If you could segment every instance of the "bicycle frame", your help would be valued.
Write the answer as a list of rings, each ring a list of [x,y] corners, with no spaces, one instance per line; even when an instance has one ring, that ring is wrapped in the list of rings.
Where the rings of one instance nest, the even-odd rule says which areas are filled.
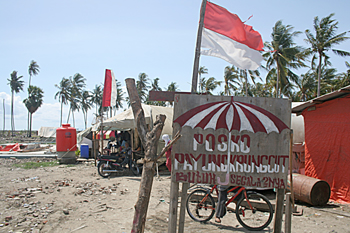
[[[236,186],[227,191],[229,192],[227,193],[235,191],[237,189],[239,190],[235,192],[237,193],[227,201],[226,200],[225,206],[227,206],[232,202],[233,202],[236,197],[241,193],[243,192],[248,204],[251,210],[252,209],[253,211],[253,208],[248,198],[247,199],[247,195],[245,187]],[[219,193],[217,187],[217,185],[214,185],[210,190],[210,191],[203,199],[199,204],[201,204],[206,201],[210,193],[213,193],[214,189],[216,191],[217,197]],[[243,210],[243,214],[244,216],[244,212]],[[207,206],[206,208],[208,208]]]

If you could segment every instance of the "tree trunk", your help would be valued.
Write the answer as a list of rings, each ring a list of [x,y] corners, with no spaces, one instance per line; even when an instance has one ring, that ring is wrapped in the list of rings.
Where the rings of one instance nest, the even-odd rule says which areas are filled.
[[[321,71],[322,57],[320,52],[319,54],[319,58],[318,73],[318,84],[317,93],[317,97],[321,96],[320,95],[320,91],[321,85],[320,87],[321,79],[320,81],[321,77]]]
[[[68,124],[70,116],[71,108],[69,108],[69,111],[67,120],[67,124]]]
[[[63,102],[61,102],[61,111],[60,124],[60,128],[62,125],[62,118],[63,114],[62,116],[63,112]]]
[[[157,159],[157,149],[158,141],[162,131],[166,117],[165,115],[157,115],[156,118],[153,129],[149,131],[145,121],[144,114],[135,84],[135,80],[130,78],[125,80],[134,117],[137,124],[137,128],[142,144],[144,148],[145,155],[143,164],[143,168],[138,197],[137,201],[134,207],[135,209],[134,217],[133,222],[132,233],[140,233],[144,232],[145,224],[147,213],[150,196],[151,191],[153,182],[154,172]]]
[[[13,110],[13,106],[14,102],[13,104],[14,95],[14,91],[12,91],[11,106],[11,124],[12,138],[14,135],[14,123]]]
[[[276,88],[276,98],[279,98],[279,78],[280,80],[279,65],[277,57],[276,59],[277,73]]]
[[[27,136],[31,137],[32,123],[32,113],[29,112],[29,121],[30,119],[29,124],[29,135]]]

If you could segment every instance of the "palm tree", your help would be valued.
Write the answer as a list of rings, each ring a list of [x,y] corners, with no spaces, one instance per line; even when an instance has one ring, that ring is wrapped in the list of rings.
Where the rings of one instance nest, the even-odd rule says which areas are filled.
[[[99,114],[97,113],[101,111],[98,110],[101,108],[103,95],[103,89],[101,85],[95,85],[95,88],[93,90],[91,100],[92,103],[95,104],[96,110],[96,118]]]
[[[116,80],[116,88],[117,92],[116,101],[116,105],[114,106],[115,110],[118,110],[123,107],[123,101],[125,101],[124,94],[124,93],[121,87],[121,83],[120,82]],[[116,112],[115,113],[116,115]]]
[[[66,78],[62,78],[62,79],[59,84],[60,85],[55,84],[55,87],[59,89],[59,91],[57,91],[54,97],[56,99],[58,96],[58,99],[61,104],[60,125],[61,127],[62,125],[62,119],[63,107],[63,103],[64,105],[68,104],[68,101],[70,97],[70,92],[69,94],[70,86],[70,80]]]
[[[340,74],[339,77],[339,78],[335,84],[335,88],[338,89],[339,89],[346,86],[350,85],[350,64],[347,62],[345,62],[346,68],[347,66],[347,71]]]
[[[86,130],[87,126],[87,114],[89,109],[91,109],[92,105],[91,98],[92,96],[90,92],[86,90],[85,89],[82,93],[80,104],[80,106],[82,110],[84,118],[85,128]]]
[[[85,82],[86,80],[81,74],[77,73],[74,76],[69,78],[70,82],[70,87],[69,92],[70,92],[69,96],[70,96],[69,100],[70,104],[70,109],[67,120],[67,124],[69,122],[70,112],[72,112],[73,124],[74,128],[75,127],[75,123],[74,114],[75,111],[79,111],[82,97],[82,93],[83,87],[84,89],[86,85]]]
[[[203,90],[203,84],[201,76],[203,74],[208,74],[208,70],[209,69],[205,68],[205,66],[201,66],[198,71],[199,79],[199,92],[201,92],[202,94]]]
[[[273,87],[272,87],[267,84],[257,83],[253,86],[252,86],[248,89],[251,96],[254,97],[271,97],[273,96],[273,92],[272,91]]]
[[[207,79],[203,78],[202,79],[202,86],[204,93],[206,93],[210,95],[212,95],[212,91],[214,91],[217,87],[221,85],[222,81],[215,81],[217,80],[213,77],[211,77]]]
[[[145,102],[148,94],[148,90],[150,87],[148,81],[147,75],[144,73],[140,73],[138,77],[138,79],[136,83],[136,86],[141,102]]]
[[[304,40],[311,46],[308,52],[313,54],[312,63],[318,58],[318,77],[317,96],[320,96],[321,88],[321,72],[322,58],[326,59],[329,57],[325,54],[328,50],[332,50],[336,55],[343,56],[350,56],[350,53],[342,50],[332,49],[333,46],[339,44],[350,38],[345,36],[347,32],[344,32],[337,35],[336,31],[338,28],[338,22],[331,18],[334,16],[334,12],[328,16],[319,20],[318,15],[314,19],[314,29],[317,35],[313,35],[308,28],[305,32],[307,39]]]
[[[29,78],[29,84],[28,86],[32,85],[31,84],[31,78],[34,74],[34,76],[38,74],[40,72],[40,68],[36,61],[32,60],[28,68]]]
[[[159,78],[155,78],[152,82],[151,80],[151,91],[162,91],[162,89],[159,85]]]
[[[13,71],[10,76],[11,78],[6,80],[8,80],[8,85],[10,85],[12,95],[11,98],[11,124],[12,136],[14,136],[15,125],[14,118],[14,93],[18,93],[21,91],[23,91],[24,81],[20,79],[24,76],[21,76],[17,77],[17,71]]]
[[[301,67],[307,67],[303,62],[306,56],[303,49],[300,47],[295,45],[293,41],[295,36],[296,36],[302,32],[296,31],[292,33],[293,27],[289,25],[283,25],[281,21],[277,21],[274,27],[271,36],[273,41],[269,42],[265,42],[265,46],[269,52],[264,53],[263,55],[266,61],[266,67],[269,72],[277,72],[276,89],[276,98],[280,97],[280,90],[286,89],[285,87],[290,85],[291,81],[296,82],[298,76],[293,73],[291,69],[297,69]],[[276,67],[276,70],[271,69]]]
[[[29,67],[28,68],[29,80],[28,89],[31,84],[31,77],[36,75],[40,72],[40,68],[36,61],[32,60],[30,63]],[[29,120],[30,116],[30,112],[28,111],[28,129],[29,131],[30,118]],[[29,132],[29,134],[27,136],[31,135],[31,132]],[[28,96],[29,98],[29,94],[28,92]]]
[[[299,100],[304,102],[312,98],[315,88],[316,88],[315,83],[315,79],[311,72],[304,73],[306,74],[301,75],[301,77],[296,83],[299,89],[299,90],[296,94],[301,99]]]
[[[32,121],[32,114],[42,105],[43,101],[43,93],[44,93],[42,89],[38,87],[30,85],[28,88],[29,97],[23,100],[23,102],[27,108],[29,113],[30,113],[29,135],[27,136],[31,137]]]
[[[229,67],[231,66],[227,66],[225,67],[224,76],[224,95],[228,95],[226,96],[232,95],[231,88],[234,92],[237,88],[234,84],[239,84],[238,79],[238,72],[235,67],[236,66]]]
[[[251,71],[253,70],[239,69],[238,67],[239,75],[242,79],[243,77],[244,82],[245,96],[248,96],[248,79],[250,79],[253,83],[255,86],[255,79],[258,78],[259,78],[261,82],[262,80],[260,76],[260,72],[257,70]]]

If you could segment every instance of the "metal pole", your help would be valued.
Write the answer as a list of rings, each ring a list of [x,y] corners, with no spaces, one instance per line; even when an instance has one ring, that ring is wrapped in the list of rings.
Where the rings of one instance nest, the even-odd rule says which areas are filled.
[[[200,57],[200,49],[201,45],[202,33],[204,22],[204,18],[207,0],[203,0],[202,3],[200,16],[200,20],[198,28],[197,37],[196,47],[195,54],[193,71],[192,80],[192,86],[191,91],[192,93],[196,93],[197,89],[198,77],[199,61]]]

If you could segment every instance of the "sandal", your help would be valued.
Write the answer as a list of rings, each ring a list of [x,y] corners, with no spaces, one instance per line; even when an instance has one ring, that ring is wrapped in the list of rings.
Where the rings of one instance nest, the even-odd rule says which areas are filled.
[[[221,223],[221,219],[217,217],[215,219],[216,224],[217,223]]]

